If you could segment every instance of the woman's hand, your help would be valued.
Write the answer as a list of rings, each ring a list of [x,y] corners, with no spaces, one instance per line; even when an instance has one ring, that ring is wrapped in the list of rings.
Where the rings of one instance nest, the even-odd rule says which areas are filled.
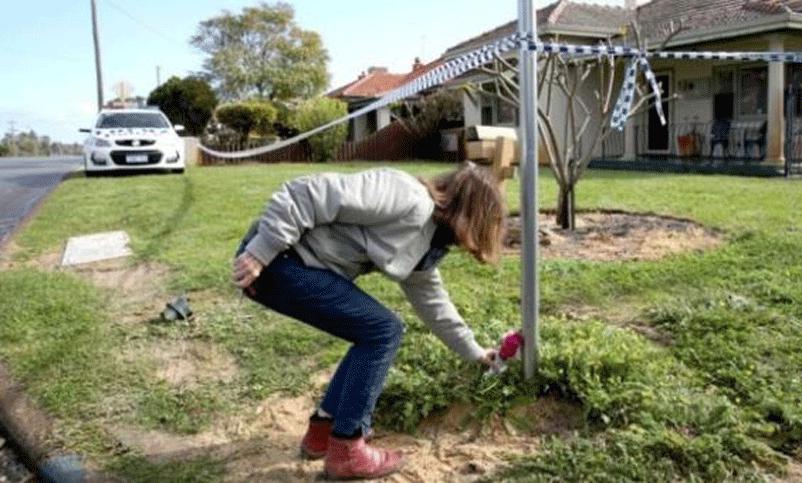
[[[494,349],[486,349],[485,354],[478,359],[478,362],[492,370],[498,370],[500,367],[497,351]]]
[[[259,276],[263,269],[262,263],[247,252],[244,252],[234,260],[232,279],[234,284],[243,289],[248,288]]]

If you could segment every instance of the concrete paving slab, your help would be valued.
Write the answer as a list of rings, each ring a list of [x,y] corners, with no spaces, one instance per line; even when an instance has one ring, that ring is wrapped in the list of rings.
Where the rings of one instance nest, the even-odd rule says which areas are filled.
[[[116,231],[75,237],[71,237],[68,241],[63,256],[61,264],[63,266],[76,265],[129,256],[133,253],[128,245],[130,241],[129,237],[125,231]]]

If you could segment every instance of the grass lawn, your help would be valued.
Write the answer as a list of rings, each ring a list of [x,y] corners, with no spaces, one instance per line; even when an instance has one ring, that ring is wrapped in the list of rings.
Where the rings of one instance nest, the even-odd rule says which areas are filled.
[[[483,378],[478,369],[463,365],[416,320],[397,286],[375,274],[361,279],[359,284],[405,318],[409,330],[379,406],[377,425],[413,433],[425,416],[455,404],[469,404],[479,420],[510,413],[544,395],[580,406],[583,424],[578,431],[546,439],[538,452],[512,460],[503,474],[487,475],[488,481],[503,477],[539,481],[710,480],[762,480],[802,465],[802,220],[796,207],[802,206],[802,183],[787,180],[591,171],[578,187],[577,206],[664,214],[692,219],[722,232],[727,242],[718,250],[680,255],[653,262],[586,262],[553,260],[542,263],[542,362],[537,382],[526,385],[515,367],[499,378]],[[0,357],[40,404],[56,418],[59,444],[86,454],[111,471],[137,481],[216,481],[226,473],[225,460],[202,454],[173,463],[157,462],[129,448],[121,451],[114,427],[181,435],[198,434],[276,394],[298,395],[309,388],[311,375],[336,363],[346,346],[312,330],[238,300],[228,281],[231,256],[245,229],[284,180],[313,171],[365,169],[365,164],[331,165],[278,165],[191,169],[185,175],[70,180],[63,185],[17,238],[12,267],[0,273]],[[116,290],[99,288],[72,272],[39,270],[42,259],[61,249],[68,236],[123,228],[131,235],[136,263],[162,267],[169,273],[162,296],[189,291],[198,319],[192,324],[159,323],[158,312],[131,316],[133,304]],[[502,332],[519,325],[519,259],[507,256],[498,268],[479,266],[460,252],[447,257],[441,269],[454,301],[483,344],[492,346]],[[165,361],[137,355],[182,345],[204,352],[208,364],[233,368],[229,378],[211,369],[202,377],[176,384],[159,373]],[[541,208],[553,208],[557,186],[545,170],[540,185]],[[443,164],[409,163],[393,165],[424,177],[449,168]],[[510,210],[518,210],[518,185],[508,182]],[[631,328],[644,327],[659,335],[660,344]]]

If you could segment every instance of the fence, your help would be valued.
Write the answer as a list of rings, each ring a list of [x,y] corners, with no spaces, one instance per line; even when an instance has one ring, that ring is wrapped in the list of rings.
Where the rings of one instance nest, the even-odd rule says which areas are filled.
[[[332,161],[369,160],[373,161],[388,160],[392,161],[427,157],[427,144],[413,134],[401,122],[395,122],[364,139],[356,142],[345,142],[338,148]],[[224,159],[202,152],[199,161],[199,165],[218,165],[239,164],[249,162],[268,163],[291,162],[311,162],[313,158],[311,148],[308,142],[303,141],[278,150],[244,159]],[[255,148],[265,145],[264,141],[256,140],[245,142],[230,142],[219,144],[206,144],[215,150],[225,152],[232,152]]]

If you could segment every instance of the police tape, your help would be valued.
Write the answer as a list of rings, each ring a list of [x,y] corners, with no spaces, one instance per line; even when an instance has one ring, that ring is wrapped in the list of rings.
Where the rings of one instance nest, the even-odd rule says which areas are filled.
[[[453,80],[490,62],[495,58],[515,49],[525,47],[529,50],[545,54],[560,54],[572,57],[600,56],[609,57],[631,57],[625,75],[621,91],[614,108],[610,123],[613,129],[622,130],[630,116],[636,88],[638,68],[642,72],[654,97],[654,106],[662,124],[667,124],[663,110],[662,92],[648,59],[705,60],[726,61],[802,63],[802,52],[724,52],[702,51],[643,51],[636,48],[605,44],[585,45],[538,41],[516,33],[471,51],[436,67],[412,81],[395,89],[376,101],[347,115],[304,133],[266,146],[234,152],[217,151],[200,143],[199,148],[209,155],[223,159],[236,159],[249,158],[269,153],[300,142],[331,128]]]

